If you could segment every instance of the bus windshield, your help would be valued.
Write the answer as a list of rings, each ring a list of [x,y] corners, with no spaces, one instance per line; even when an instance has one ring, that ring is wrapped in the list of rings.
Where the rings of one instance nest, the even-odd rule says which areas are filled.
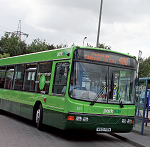
[[[89,102],[95,101],[101,103],[110,103],[121,104],[119,103],[126,104],[134,104],[135,90],[135,81],[136,71],[134,70],[117,67],[110,66],[90,63],[80,62],[74,62],[73,64],[72,77],[73,81],[74,79],[74,88],[72,88],[70,92],[69,90],[70,97],[76,99],[84,101],[91,101]]]

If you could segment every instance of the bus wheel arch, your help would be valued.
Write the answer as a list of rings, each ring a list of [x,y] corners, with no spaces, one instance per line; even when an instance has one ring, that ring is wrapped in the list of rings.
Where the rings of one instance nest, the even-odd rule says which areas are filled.
[[[34,106],[33,111],[33,120],[39,130],[42,130],[42,125],[43,113],[43,109],[42,105],[40,101],[37,101]]]

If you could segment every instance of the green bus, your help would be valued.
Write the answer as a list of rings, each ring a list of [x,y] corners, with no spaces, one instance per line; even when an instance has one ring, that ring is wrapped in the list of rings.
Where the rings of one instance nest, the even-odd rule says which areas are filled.
[[[135,88],[136,68],[137,62],[135,57],[109,50],[106,50],[98,48],[85,47],[73,46],[75,47],[61,49],[57,49],[34,53],[12,57],[0,59],[0,109],[34,121],[38,129],[41,129],[43,124],[64,130],[80,130],[100,132],[130,132],[133,128],[135,108]]]

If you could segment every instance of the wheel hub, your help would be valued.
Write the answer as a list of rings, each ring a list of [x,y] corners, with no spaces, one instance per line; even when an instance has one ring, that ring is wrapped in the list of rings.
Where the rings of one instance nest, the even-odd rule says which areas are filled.
[[[38,109],[36,115],[36,123],[39,123],[40,117],[40,109]]]

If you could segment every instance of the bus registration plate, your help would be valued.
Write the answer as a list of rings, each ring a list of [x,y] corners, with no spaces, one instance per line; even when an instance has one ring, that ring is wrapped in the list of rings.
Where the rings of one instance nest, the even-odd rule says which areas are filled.
[[[98,127],[97,126],[96,131],[101,132],[111,132],[111,128],[102,128]]]

